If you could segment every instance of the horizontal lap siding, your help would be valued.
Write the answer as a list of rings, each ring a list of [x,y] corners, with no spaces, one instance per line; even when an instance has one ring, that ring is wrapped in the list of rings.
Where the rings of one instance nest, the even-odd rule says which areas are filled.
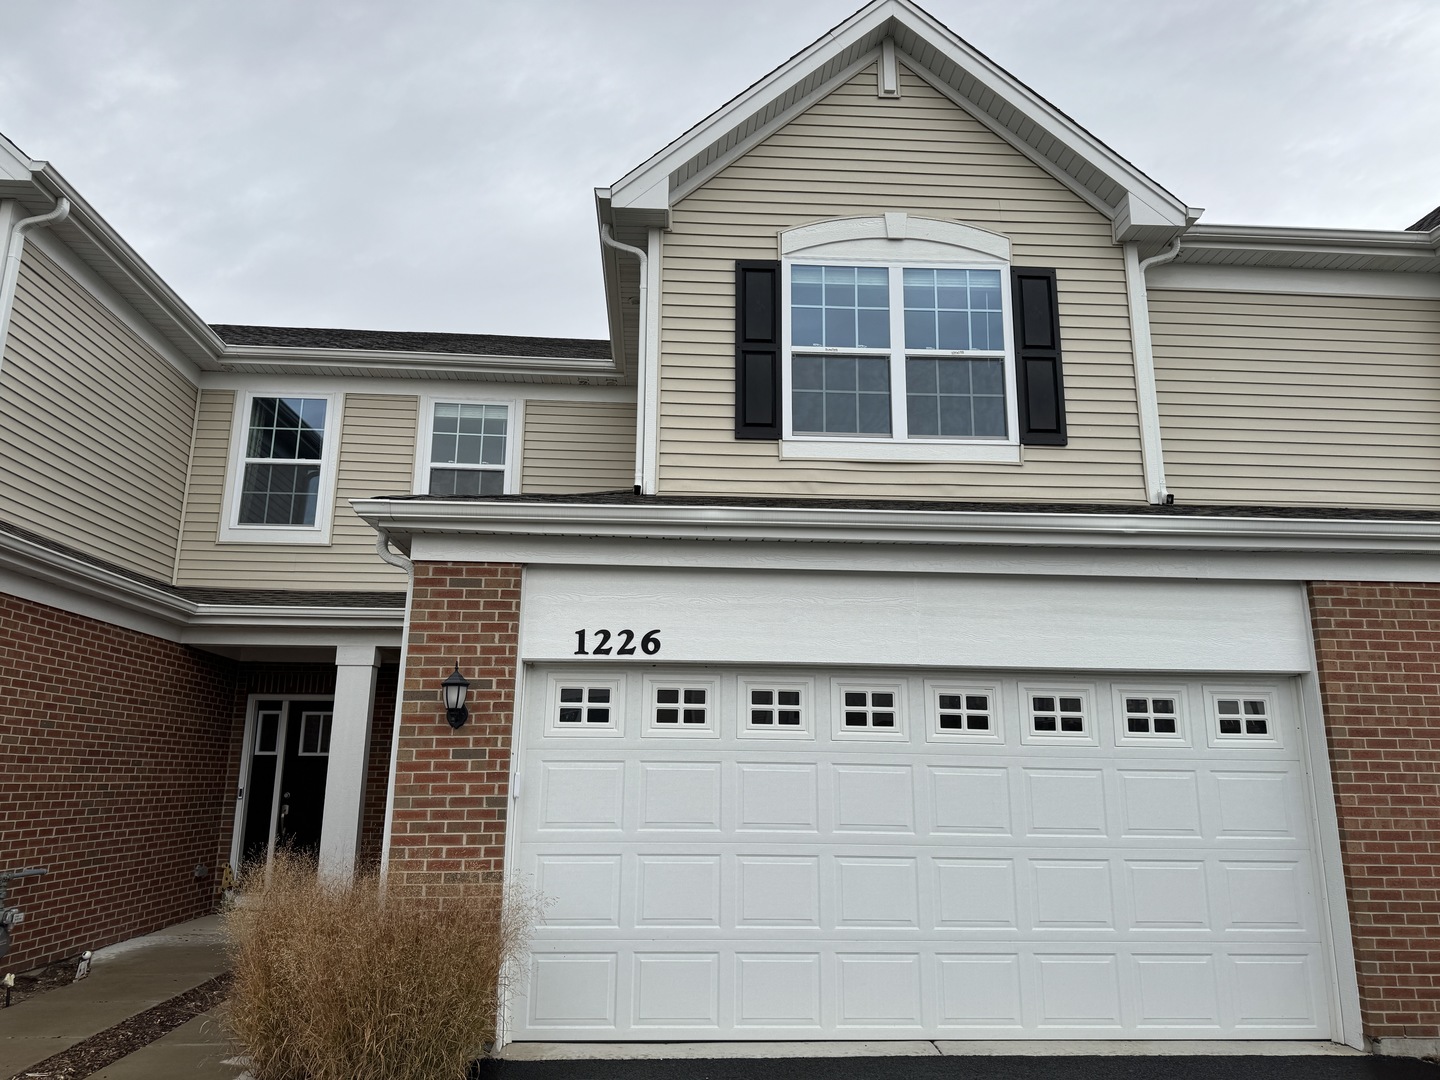
[[[1067,499],[1141,500],[1143,488],[1123,259],[1111,238],[1109,222],[1058,182],[907,70],[901,100],[877,99],[873,69],[862,73],[732,164],[676,206],[663,250],[660,470],[661,493],[705,492],[730,494],[1041,500]],[[1009,235],[1016,265],[1056,267],[1059,279],[1070,446],[1025,448],[1025,465],[782,461],[775,442],[734,440],[734,259],[776,257],[778,230],[833,217],[877,215],[887,210],[962,222]]]
[[[634,481],[636,409],[631,403],[530,400],[525,405],[521,486],[525,493],[560,493],[606,491],[632,488]]]
[[[1168,484],[1179,499],[1197,502],[1391,506],[1433,506],[1440,502],[1440,304],[1426,300],[1152,290],[1150,300]]]
[[[417,397],[400,395],[346,394],[344,401],[337,488],[330,545],[219,543],[218,536],[235,399],[234,391],[207,390],[202,393],[179,575],[179,584],[215,587],[257,585],[289,589],[368,590],[405,587],[404,573],[383,563],[375,553],[376,533],[351,510],[349,499],[409,493],[412,488],[418,408]]]
[[[24,253],[0,378],[0,516],[118,565],[166,581],[171,579],[183,505],[187,454],[195,415],[196,387],[55,263],[30,246]]]

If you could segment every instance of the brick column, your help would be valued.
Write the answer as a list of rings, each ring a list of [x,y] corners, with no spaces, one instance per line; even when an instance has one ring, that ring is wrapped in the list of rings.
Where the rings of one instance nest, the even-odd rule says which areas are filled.
[[[1365,1035],[1384,1041],[1440,1038],[1440,586],[1328,582],[1310,584],[1310,605],[1336,797],[1344,869],[1356,956]]]
[[[408,652],[396,764],[394,810],[388,862],[389,888],[427,897],[452,896],[463,882],[500,880],[503,866],[517,656],[521,566],[513,564],[417,563],[408,634]],[[439,685],[457,663],[469,682],[469,722],[456,732],[447,723]]]

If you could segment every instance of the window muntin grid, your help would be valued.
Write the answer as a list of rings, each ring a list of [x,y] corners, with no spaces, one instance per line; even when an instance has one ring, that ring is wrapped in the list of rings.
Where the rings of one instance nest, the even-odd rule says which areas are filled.
[[[329,402],[326,398],[258,397],[251,398],[241,482],[237,522],[241,525],[314,527],[317,520]]]
[[[1044,736],[1062,736],[1083,737],[1089,735],[1089,725],[1084,695],[1077,693],[1042,691],[1028,694],[1029,717],[1030,729],[1033,734]]]
[[[504,493],[509,431],[509,407],[505,405],[441,402],[433,404],[430,444],[429,494],[440,496],[498,495]]]
[[[1273,720],[1267,698],[1242,696],[1216,697],[1215,702],[1217,729],[1220,736],[1262,738],[1267,740],[1274,739]]]
[[[855,266],[797,263],[789,265],[787,378],[789,397],[788,432],[799,437],[843,436],[894,441],[1009,440],[1011,379],[1007,374],[1004,269],[992,267]]]
[[[747,723],[751,728],[800,730],[804,727],[802,690],[792,687],[782,688],[749,686],[747,690]]]
[[[899,695],[895,688],[865,689],[844,686],[840,691],[840,713],[842,729],[850,731],[863,730],[894,731],[899,728]]]
[[[1179,703],[1178,698],[1172,694],[1150,696],[1141,694],[1125,693],[1121,700],[1123,715],[1122,719],[1124,734],[1134,736],[1154,735],[1172,737],[1180,734]]]
[[[706,727],[710,725],[711,689],[704,686],[657,686],[654,690],[652,721],[658,727],[677,729],[696,729]]]
[[[562,727],[585,727],[614,726],[615,690],[611,685],[596,686],[592,685],[562,684],[558,687],[556,723]]]
[[[993,735],[999,723],[991,693],[978,691],[953,691],[941,690],[936,693],[936,729],[943,734],[954,734]]]

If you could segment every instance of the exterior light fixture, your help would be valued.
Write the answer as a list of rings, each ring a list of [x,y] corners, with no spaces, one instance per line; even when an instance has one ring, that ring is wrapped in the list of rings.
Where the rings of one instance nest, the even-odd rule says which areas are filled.
[[[447,719],[452,729],[458,729],[464,725],[468,718],[468,710],[465,705],[469,682],[460,672],[456,661],[455,670],[442,683]]]

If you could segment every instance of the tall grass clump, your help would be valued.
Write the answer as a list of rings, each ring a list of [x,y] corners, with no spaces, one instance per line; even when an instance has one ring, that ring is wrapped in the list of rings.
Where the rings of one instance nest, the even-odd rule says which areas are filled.
[[[228,1008],[229,1025],[250,1059],[250,1072],[259,1080],[459,1080],[493,1034],[505,977],[522,953],[539,912],[535,898],[489,884],[462,884],[441,901],[384,893],[374,874],[344,884],[317,878],[313,860],[279,851],[268,868],[256,867],[243,875],[238,900],[224,916],[234,975]]]

